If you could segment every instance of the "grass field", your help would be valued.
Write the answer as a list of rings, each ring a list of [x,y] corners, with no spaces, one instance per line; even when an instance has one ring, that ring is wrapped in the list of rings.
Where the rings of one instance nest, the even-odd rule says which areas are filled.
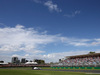
[[[76,72],[72,72],[58,71],[49,71],[37,70],[33,70],[30,68],[9,68],[5,69],[0,69],[0,75],[92,75],[88,73]],[[98,75],[96,74],[91,74],[94,75]],[[100,75],[100,74],[99,73],[99,75]]]

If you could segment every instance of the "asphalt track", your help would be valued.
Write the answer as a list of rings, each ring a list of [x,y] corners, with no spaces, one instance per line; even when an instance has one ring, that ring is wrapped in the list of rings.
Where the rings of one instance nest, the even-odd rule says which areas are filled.
[[[100,70],[65,70],[53,69],[42,69],[40,70],[51,71],[64,71],[75,72],[79,72],[92,73],[96,73],[100,74]]]

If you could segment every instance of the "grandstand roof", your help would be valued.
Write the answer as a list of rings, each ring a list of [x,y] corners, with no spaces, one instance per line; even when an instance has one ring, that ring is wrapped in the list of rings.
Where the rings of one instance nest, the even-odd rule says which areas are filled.
[[[88,53],[90,54],[81,55],[71,56],[67,56],[71,59],[76,58],[81,58],[88,57],[92,57],[96,56],[94,57],[100,56],[100,53],[94,53],[92,54]],[[67,58],[67,57],[66,56],[66,58]]]
[[[27,62],[24,64],[39,64],[36,62]]]

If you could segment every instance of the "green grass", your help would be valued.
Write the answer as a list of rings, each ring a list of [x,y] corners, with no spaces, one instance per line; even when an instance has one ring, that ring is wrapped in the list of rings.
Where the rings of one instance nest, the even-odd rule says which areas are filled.
[[[30,68],[12,68],[8,69],[9,68],[5,69],[0,69],[0,75],[88,75],[86,73],[78,72],[72,72],[58,71],[49,71],[37,70],[33,70]],[[97,74],[93,74],[91,75],[95,75]]]

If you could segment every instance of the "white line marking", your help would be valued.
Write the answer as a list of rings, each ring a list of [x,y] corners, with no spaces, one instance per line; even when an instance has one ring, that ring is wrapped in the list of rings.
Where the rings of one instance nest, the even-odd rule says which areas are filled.
[[[100,74],[100,73],[85,73],[88,74]]]

